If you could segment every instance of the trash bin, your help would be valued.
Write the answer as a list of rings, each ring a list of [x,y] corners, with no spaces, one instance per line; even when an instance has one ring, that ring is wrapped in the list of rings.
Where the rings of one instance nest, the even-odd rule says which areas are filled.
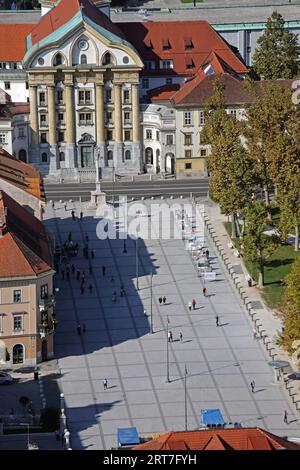
[[[39,373],[37,369],[34,371],[34,380],[38,380]]]

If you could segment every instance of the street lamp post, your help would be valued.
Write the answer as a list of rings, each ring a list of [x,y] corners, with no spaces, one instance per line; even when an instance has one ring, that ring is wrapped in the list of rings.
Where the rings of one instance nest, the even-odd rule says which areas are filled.
[[[150,308],[150,329],[152,335],[154,333],[153,328],[153,272],[151,272],[150,287],[150,295],[151,299]]]
[[[169,368],[169,322],[170,324],[168,316],[167,319],[167,327],[166,331],[167,347],[167,375],[166,382],[169,383],[170,383]]]
[[[138,240],[139,238],[137,234],[136,241],[136,272],[137,286],[137,290],[139,290],[139,271],[138,254]]]
[[[184,390],[185,412],[185,431],[189,430],[188,429],[187,416],[187,374],[188,374],[186,365],[185,364],[185,368],[184,385]]]

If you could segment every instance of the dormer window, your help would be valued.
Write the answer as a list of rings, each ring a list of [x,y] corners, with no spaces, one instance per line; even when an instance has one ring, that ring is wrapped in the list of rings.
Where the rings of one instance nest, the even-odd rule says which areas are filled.
[[[87,58],[86,54],[82,54],[80,60],[81,65],[86,65],[87,63]]]
[[[55,56],[54,61],[54,66],[59,66],[63,64],[63,56],[59,53]]]
[[[149,49],[152,49],[152,43],[150,39],[149,38],[145,38],[144,41],[144,46]]]
[[[168,39],[163,39],[162,42],[162,46],[163,50],[167,50],[171,49],[171,47],[170,43]]]
[[[188,50],[193,49],[194,47],[193,43],[191,38],[185,38],[185,49]]]
[[[186,60],[186,67],[187,69],[191,69],[195,67],[195,65],[192,57],[187,57]]]

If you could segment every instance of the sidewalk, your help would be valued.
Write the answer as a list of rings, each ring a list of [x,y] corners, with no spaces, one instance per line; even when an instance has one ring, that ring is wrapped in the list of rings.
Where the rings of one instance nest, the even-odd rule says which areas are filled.
[[[252,320],[255,329],[262,340],[272,360],[289,361],[290,367],[284,368],[283,380],[286,388],[296,408],[299,413],[300,407],[300,389],[299,380],[292,380],[287,377],[297,370],[296,365],[292,363],[290,356],[282,349],[276,345],[275,338],[282,328],[280,320],[274,316],[273,311],[266,306],[258,288],[254,286],[249,287],[246,276],[248,272],[241,257],[236,257],[234,248],[230,248],[228,245],[231,240],[223,223],[227,221],[227,217],[221,214],[218,206],[210,201],[205,203],[205,224],[216,247],[219,255],[226,267],[243,301]]]

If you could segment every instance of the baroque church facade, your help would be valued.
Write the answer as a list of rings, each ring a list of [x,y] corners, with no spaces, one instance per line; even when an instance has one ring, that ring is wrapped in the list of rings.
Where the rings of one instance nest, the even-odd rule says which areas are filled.
[[[27,71],[29,90],[31,137],[29,149],[30,160],[43,174],[59,178],[82,181],[94,179],[95,165],[95,154],[99,159],[101,177],[110,176],[113,172],[124,174],[138,173],[142,172],[141,159],[139,93],[139,73],[144,66],[137,52],[107,15],[107,2],[98,2],[98,8],[88,0],[62,0],[43,17],[26,38],[26,52],[22,65]]]

